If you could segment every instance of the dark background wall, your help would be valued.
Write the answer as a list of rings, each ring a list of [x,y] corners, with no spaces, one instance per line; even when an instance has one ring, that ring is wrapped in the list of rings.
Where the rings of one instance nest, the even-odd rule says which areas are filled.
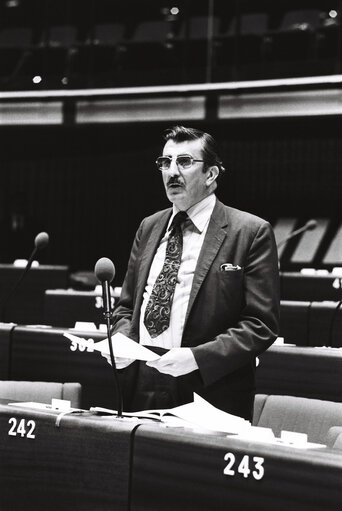
[[[107,256],[113,260],[117,269],[116,286],[122,283],[133,237],[141,219],[157,210],[168,206],[159,172],[155,168],[154,161],[162,147],[161,133],[170,123],[150,123],[130,124],[45,127],[8,127],[0,129],[0,216],[1,232],[0,261],[9,262],[16,258],[27,258],[32,250],[34,236],[43,229],[50,233],[51,242],[47,250],[41,253],[39,262],[47,264],[68,264],[72,270],[92,270],[98,257]],[[294,216],[301,220],[317,217],[330,217],[334,228],[341,219],[342,159],[341,119],[337,116],[305,119],[284,119],[189,123],[213,134],[221,145],[222,155],[227,171],[218,191],[218,197],[229,205],[255,213],[273,222],[281,216]]]

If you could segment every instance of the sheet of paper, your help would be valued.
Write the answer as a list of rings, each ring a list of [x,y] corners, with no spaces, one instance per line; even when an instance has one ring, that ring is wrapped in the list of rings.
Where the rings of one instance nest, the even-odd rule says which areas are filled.
[[[218,409],[212,405],[195,393],[194,394],[194,402],[170,409],[169,412],[190,423],[192,423],[206,429],[220,432],[235,433],[239,433],[244,429],[250,427],[250,423],[240,417],[230,414]]]
[[[121,333],[117,333],[112,336],[112,344],[115,357],[120,357],[134,360],[151,361],[156,360],[161,357],[144,346],[134,341]],[[99,342],[87,341],[87,340],[76,336],[67,332],[62,334],[70,340],[83,348],[88,347],[92,350],[98,351],[106,354],[110,354],[108,340],[107,338]]]

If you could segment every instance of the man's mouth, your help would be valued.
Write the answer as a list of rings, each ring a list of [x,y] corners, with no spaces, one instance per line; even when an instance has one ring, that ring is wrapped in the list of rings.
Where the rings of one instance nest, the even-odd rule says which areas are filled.
[[[168,184],[168,188],[178,188],[184,186],[180,183],[176,182],[169,182]]]

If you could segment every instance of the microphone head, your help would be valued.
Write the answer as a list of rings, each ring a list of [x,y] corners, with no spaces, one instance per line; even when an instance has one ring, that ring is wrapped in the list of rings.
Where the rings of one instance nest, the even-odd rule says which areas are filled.
[[[306,229],[308,230],[312,230],[316,228],[317,226],[317,221],[313,219],[309,220],[306,224]]]
[[[48,245],[49,241],[49,235],[45,232],[41,232],[35,237],[34,244],[37,249],[41,249],[46,247]]]
[[[114,279],[115,273],[115,268],[113,262],[108,258],[104,257],[99,259],[95,265],[95,267],[94,271],[96,276],[98,280],[102,283],[106,281],[110,282]]]

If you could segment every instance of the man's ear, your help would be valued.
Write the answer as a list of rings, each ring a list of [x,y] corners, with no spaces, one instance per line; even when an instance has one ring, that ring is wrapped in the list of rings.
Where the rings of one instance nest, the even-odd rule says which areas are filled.
[[[217,178],[219,174],[219,170],[218,166],[214,165],[215,166],[210,166],[207,170],[207,180],[206,182],[207,186],[210,186]]]

